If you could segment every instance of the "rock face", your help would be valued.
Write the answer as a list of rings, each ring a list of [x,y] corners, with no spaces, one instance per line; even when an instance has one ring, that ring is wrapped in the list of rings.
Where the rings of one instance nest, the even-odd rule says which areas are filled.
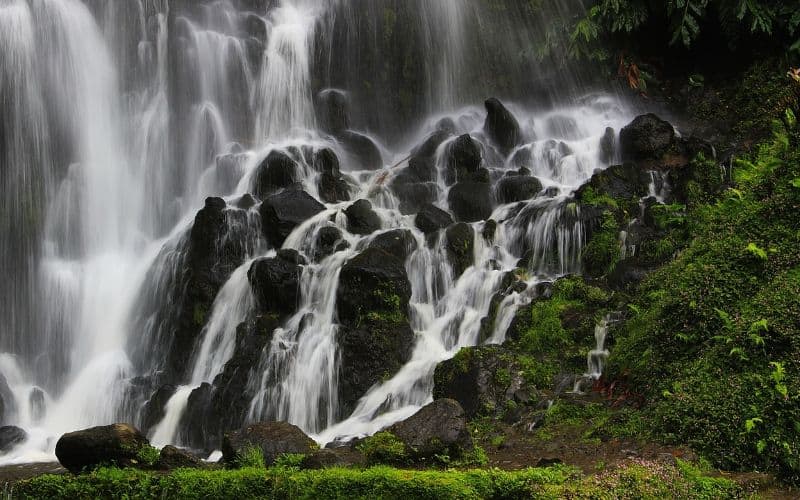
[[[451,225],[453,222],[451,215],[445,211],[431,204],[427,204],[420,210],[415,219],[415,224],[423,233],[427,234],[434,233]]]
[[[416,248],[416,242],[411,231],[404,229],[397,229],[385,232],[375,237],[370,243],[368,247],[381,250],[392,255],[404,263],[408,257]]]
[[[484,126],[484,130],[486,134],[495,144],[503,155],[507,155],[522,142],[522,137],[519,124],[517,120],[509,110],[496,98],[491,98],[484,102],[487,113],[486,120]]]
[[[347,218],[347,228],[350,233],[361,235],[368,235],[376,231],[381,228],[381,220],[377,213],[373,210],[370,202],[364,199],[357,201],[345,210]]]
[[[609,163],[614,159],[616,152],[616,134],[613,128],[607,127],[605,131],[600,143],[600,160],[604,163]]]
[[[493,198],[491,185],[487,182],[459,182],[451,188],[448,194],[448,204],[457,221],[466,222],[475,222],[487,219],[491,216],[493,209]]]
[[[536,177],[528,176],[513,175],[505,177],[498,182],[496,189],[496,195],[498,202],[504,204],[518,202],[532,199],[542,191],[542,184]]]
[[[302,271],[301,265],[305,264],[302,257],[294,250],[281,250],[275,258],[262,258],[255,261],[248,272],[248,279],[250,283],[260,310],[267,313],[276,313],[282,316],[291,315],[296,310],[300,297],[299,282]]]
[[[142,423],[144,431],[147,432],[160,422],[165,415],[165,407],[167,403],[177,390],[177,386],[170,384],[166,384],[159,387],[146,404],[144,409]]]
[[[180,468],[193,468],[202,467],[203,464],[201,460],[197,457],[188,452],[175,447],[176,446],[167,445],[161,450],[158,461],[156,465],[160,470],[172,470]]]
[[[321,172],[318,187],[320,198],[327,203],[336,203],[350,200],[350,186],[345,177],[341,174],[339,160],[335,153],[327,147],[315,154],[314,161],[314,165],[317,170]]]
[[[23,443],[27,438],[27,432],[20,428],[15,426],[4,426],[0,428],[0,453],[6,453],[8,452],[17,445]]]
[[[436,455],[448,455],[455,458],[459,457],[473,448],[473,443],[466,425],[466,420],[464,410],[457,401],[449,399],[439,399],[424,407],[418,412],[407,419],[388,428],[387,431],[392,433],[404,443],[410,456],[416,459],[432,458]]]
[[[262,198],[278,190],[291,186],[298,179],[298,166],[296,162],[284,152],[276,150],[272,150],[267,157],[257,168],[254,180],[253,192],[258,198]]]
[[[349,111],[349,105],[347,96],[343,92],[333,89],[329,89],[321,92],[317,98],[317,113],[319,124],[322,130],[333,135],[336,135],[345,131],[350,128]]]
[[[57,442],[55,452],[60,463],[71,472],[78,473],[87,468],[91,468],[104,464],[115,464],[121,467],[137,465],[140,461],[137,455],[142,448],[149,446],[149,442],[139,430],[128,424],[119,424],[96,427],[64,434]]]
[[[363,134],[349,130],[338,134],[337,139],[354,164],[352,169],[359,170],[376,170],[384,167],[383,160],[381,151],[373,140]]]
[[[456,182],[473,180],[482,163],[482,154],[480,145],[469,135],[465,134],[456,138],[453,142],[448,145],[447,155],[447,171],[446,180],[448,184],[452,184]]]
[[[620,133],[620,139],[621,153],[624,160],[634,160],[657,159],[666,152],[675,143],[675,131],[671,124],[661,119],[656,115],[651,113],[637,117],[634,121],[622,129]]]
[[[262,204],[259,209],[262,220],[262,229],[266,238],[271,245],[277,248],[281,247],[291,232],[298,226],[305,221],[323,211],[326,207],[307,193],[298,189],[288,189],[267,197]]]
[[[341,230],[334,226],[328,226],[320,229],[317,234],[317,238],[315,246],[314,260],[318,262],[336,252],[344,250],[350,246],[344,239]]]
[[[250,425],[238,431],[225,433],[222,444],[223,461],[228,465],[237,466],[241,458],[252,448],[260,449],[263,454],[266,466],[272,465],[279,456],[288,453],[308,454],[318,449],[317,444],[297,427],[285,422],[263,422]]]
[[[399,311],[406,311],[411,295],[411,286],[407,276],[404,264],[398,257],[378,248],[369,248],[349,261],[341,270],[339,287],[337,293],[337,307],[340,320],[344,322],[357,322],[362,316],[386,314],[394,314]]]
[[[446,247],[448,256],[454,271],[454,277],[457,278],[461,276],[465,270],[474,264],[474,232],[471,226],[464,223],[458,223],[449,227],[446,232]]]
[[[650,181],[650,176],[647,171],[634,164],[628,163],[623,165],[612,166],[593,175],[589,182],[583,185],[576,193],[580,199],[590,188],[597,194],[602,194],[617,199],[635,200],[638,204],[638,199],[647,194]]]

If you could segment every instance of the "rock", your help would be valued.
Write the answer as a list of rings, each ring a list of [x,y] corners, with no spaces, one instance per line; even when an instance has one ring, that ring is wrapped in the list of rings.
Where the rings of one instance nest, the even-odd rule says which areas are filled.
[[[405,262],[410,254],[416,249],[416,242],[411,231],[404,229],[397,229],[385,232],[377,236],[369,243],[368,248],[379,249],[388,253]]]
[[[357,201],[345,210],[348,222],[347,227],[348,231],[354,234],[363,235],[368,235],[380,229],[382,224],[379,216],[372,208],[371,202],[362,199]]]
[[[80,473],[85,469],[107,464],[113,464],[123,468],[139,464],[140,460],[137,455],[144,448],[149,446],[149,442],[139,430],[128,424],[119,423],[106,426],[95,427],[64,434],[56,444],[55,453],[62,466],[74,473]]]
[[[504,413],[509,402],[518,403],[516,394],[525,385],[521,375],[522,371],[511,354],[502,347],[496,346],[483,346],[463,349],[453,358],[439,364],[436,368],[434,376],[434,389],[433,394],[435,399],[449,398],[458,401],[463,408],[468,420],[483,416],[497,417]],[[529,394],[527,402],[539,400],[533,394]]]
[[[234,206],[242,210],[248,210],[257,204],[257,200],[253,196],[249,194],[243,194],[239,199],[234,202]]]
[[[349,244],[344,239],[342,232],[336,226],[327,226],[322,228],[318,231],[314,251],[314,260],[318,262],[335,253],[349,248]]]
[[[620,131],[620,141],[621,153],[624,160],[659,159],[675,143],[675,131],[671,124],[652,114],[640,115]]]
[[[337,307],[340,320],[346,323],[357,324],[367,314],[381,315],[399,315],[405,318],[411,294],[411,286],[406,273],[404,262],[395,256],[379,248],[368,248],[346,263],[341,270],[337,298]]]
[[[263,454],[266,466],[272,465],[280,455],[289,453],[308,454],[318,449],[318,445],[300,429],[294,425],[284,422],[262,422],[249,425],[238,431],[229,432],[225,433],[222,444],[223,461],[230,466],[238,466],[241,458],[252,448],[260,449]]]
[[[165,415],[165,407],[170,398],[175,394],[177,387],[170,384],[165,384],[158,388],[145,405],[143,412],[142,425],[146,433],[162,420]]]
[[[300,465],[302,469],[316,469],[335,468],[358,466],[364,465],[364,458],[361,454],[354,450],[349,448],[337,448],[333,449],[324,449],[318,450],[304,457]]]
[[[267,197],[260,207],[259,211],[262,221],[262,230],[269,243],[276,248],[280,248],[291,233],[297,226],[326,209],[323,205],[307,193],[298,189],[288,189],[279,193]]]
[[[400,201],[400,212],[405,215],[417,213],[424,206],[437,200],[439,192],[438,184],[431,182],[416,182],[402,175],[394,178],[390,186],[395,195]]]
[[[262,258],[255,261],[248,272],[248,277],[260,311],[268,313],[276,313],[285,317],[295,312],[300,299],[299,281],[302,274],[302,258],[293,250],[288,253],[280,254],[273,258]]]
[[[613,161],[616,151],[616,134],[613,128],[607,127],[603,136],[600,142],[600,160],[604,163],[609,163]]]
[[[482,155],[480,146],[470,135],[466,134],[457,138],[449,144],[447,152],[448,158],[447,165],[448,169],[446,181],[449,185],[461,180],[472,180],[472,176],[477,172],[481,165],[482,161]]]
[[[174,470],[180,468],[197,468],[203,466],[203,462],[197,457],[186,451],[171,445],[167,445],[161,450],[156,467],[162,470]]]
[[[449,226],[453,223],[453,219],[449,213],[439,208],[432,204],[426,204],[419,212],[416,216],[415,220],[415,224],[423,233],[428,234],[436,232]]]
[[[574,118],[561,115],[556,115],[549,118],[546,123],[547,132],[552,137],[565,140],[577,140],[583,137],[577,122]]]
[[[501,153],[507,156],[522,142],[522,136],[519,123],[510,111],[496,98],[491,98],[484,102],[487,113],[487,115],[484,125],[484,130],[487,135],[499,149]]]
[[[449,227],[446,231],[446,248],[448,256],[454,271],[454,279],[460,277],[466,269],[474,264],[474,233],[472,227],[464,223],[458,223]]]
[[[320,199],[326,203],[338,203],[350,200],[350,185],[343,176],[336,177],[328,173],[323,173],[320,177],[318,188]]]
[[[255,175],[253,186],[253,192],[257,197],[262,199],[266,196],[276,191],[290,186],[296,182],[298,178],[298,166],[296,162],[283,151],[274,150],[269,153],[267,157],[257,168]]]
[[[348,130],[336,136],[337,139],[354,164],[354,170],[377,170],[384,167],[381,151],[372,139],[360,133]]]
[[[16,413],[16,406],[14,396],[10,388],[4,375],[0,374],[0,425],[4,424]]]
[[[439,120],[435,126],[436,130],[446,132],[452,135],[456,133],[457,128],[455,123],[452,118],[446,117]]]
[[[452,187],[448,194],[448,202],[450,210],[454,215],[457,221],[468,222],[475,222],[488,219],[491,215],[493,210],[493,201],[491,185],[487,183],[471,182],[459,182]]]
[[[498,202],[502,204],[512,203],[529,200],[535,197],[542,191],[542,184],[536,177],[515,175],[517,176],[507,176],[500,180],[496,188],[496,194]]]
[[[490,219],[485,222],[482,232],[482,235],[485,240],[491,243],[494,242],[494,239],[497,228],[497,223],[494,219]]]
[[[340,163],[338,158],[334,151],[329,148],[325,148],[318,151],[314,154],[313,164],[315,169],[320,172],[330,174],[335,177],[340,176]]]
[[[321,129],[326,132],[335,135],[342,133],[350,128],[349,109],[348,99],[344,92],[332,89],[328,89],[319,93],[316,104],[318,121]]]
[[[604,195],[616,199],[633,200],[637,205],[639,199],[647,194],[650,181],[650,177],[647,171],[634,164],[629,163],[622,165],[615,165],[594,174],[588,183],[584,184],[576,193],[577,199],[582,200],[590,187],[595,195]]]
[[[16,446],[24,442],[28,437],[27,432],[20,428],[15,426],[4,426],[0,428],[0,453],[4,454],[9,452]]]
[[[447,455],[453,458],[462,457],[464,453],[473,449],[473,443],[466,425],[466,420],[464,411],[457,401],[449,399],[439,399],[429,404],[407,419],[388,428],[387,431],[393,434],[405,444],[407,451],[412,458],[417,460],[431,458],[437,455]]]
[[[439,148],[447,139],[453,135],[454,127],[452,130],[438,129],[430,135],[419,145],[412,150],[411,157],[413,159],[434,159]]]

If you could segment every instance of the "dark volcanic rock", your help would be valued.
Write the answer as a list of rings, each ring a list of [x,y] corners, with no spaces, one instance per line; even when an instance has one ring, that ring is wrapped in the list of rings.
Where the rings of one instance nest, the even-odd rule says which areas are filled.
[[[449,213],[431,204],[427,204],[420,210],[415,219],[415,224],[423,233],[428,234],[436,232],[449,226],[453,223],[453,219]]]
[[[380,229],[381,227],[381,220],[377,213],[373,210],[370,202],[366,200],[362,199],[357,201],[345,210],[348,222],[347,227],[349,232],[360,235],[368,235]]]
[[[268,313],[276,313],[282,316],[287,316],[294,313],[300,298],[299,283],[302,272],[302,258],[295,250],[284,251],[274,258],[262,258],[255,261],[248,272],[248,278],[261,311]]]
[[[354,170],[377,170],[384,167],[382,155],[380,150],[373,140],[363,134],[349,130],[336,135],[337,139],[354,164]]]
[[[142,426],[146,433],[161,421],[165,415],[165,407],[170,398],[175,394],[177,387],[170,384],[165,384],[158,388],[145,405],[143,413]]]
[[[379,248],[368,248],[360,254],[347,262],[341,271],[337,297],[337,307],[340,320],[346,323],[357,324],[360,318],[371,313],[376,315],[385,314],[393,315],[398,314],[405,316],[411,295],[411,288],[405,269],[404,262],[395,256]]]
[[[491,98],[484,102],[487,112],[487,116],[484,126],[484,130],[487,135],[497,146],[501,153],[507,155],[522,142],[522,136],[519,124],[517,120],[509,110],[496,98]]]
[[[336,203],[350,200],[350,185],[341,173],[339,161],[335,153],[330,148],[326,148],[317,152],[314,157],[314,165],[317,170],[321,172],[320,178],[318,186],[320,198],[327,203]]]
[[[345,131],[350,128],[349,109],[348,98],[343,92],[332,89],[328,89],[319,93],[316,104],[317,110],[317,116],[321,129],[328,133],[336,135]]]
[[[466,134],[457,138],[449,144],[447,152],[448,156],[447,166],[448,170],[446,178],[448,184],[463,180],[467,181],[474,180],[474,176],[480,167],[482,162],[482,154],[480,146],[470,135]]]
[[[317,234],[317,238],[315,248],[314,260],[318,262],[331,255],[339,251],[347,249],[349,245],[344,239],[342,232],[336,226],[327,226],[320,229]]]
[[[446,245],[447,253],[454,271],[454,277],[457,278],[461,276],[466,269],[474,264],[474,231],[470,225],[463,223],[458,223],[449,227],[446,231]]]
[[[71,472],[78,473],[87,468],[91,468],[105,464],[114,464],[121,467],[128,467],[139,463],[138,454],[141,449],[149,445],[147,439],[136,429],[128,424],[115,424],[107,426],[95,427],[65,434],[58,440],[55,450],[56,455],[60,463]]]
[[[297,181],[298,175],[298,166],[296,162],[284,152],[276,150],[272,150],[267,157],[257,168],[254,181],[253,192],[257,197],[262,199],[266,196],[276,191],[290,186]]]
[[[238,431],[225,433],[222,444],[223,461],[228,465],[237,466],[241,457],[251,448],[255,447],[262,451],[266,465],[272,465],[279,456],[289,453],[310,454],[318,448],[317,444],[296,426],[285,422],[263,422],[249,425]]]
[[[368,247],[382,250],[405,262],[408,257],[416,248],[416,242],[411,231],[404,229],[395,229],[381,234],[375,237],[370,243]]]
[[[452,187],[448,194],[448,204],[457,221],[468,222],[475,222],[487,219],[491,216],[493,209],[493,200],[491,184],[482,182],[459,182]]]
[[[585,184],[575,193],[580,200],[590,187],[596,194],[606,195],[616,199],[637,200],[647,194],[650,181],[650,176],[648,172],[637,165],[628,163],[623,165],[615,165],[594,174],[588,183]]]
[[[616,134],[613,128],[607,127],[600,143],[600,160],[604,163],[609,163],[614,159],[616,151]]]
[[[652,114],[640,115],[620,131],[620,140],[621,152],[624,160],[632,160],[659,159],[675,143],[675,131],[671,124]]]
[[[291,232],[303,222],[323,211],[326,207],[304,191],[296,189],[288,189],[266,198],[260,207],[259,211],[262,219],[262,228],[265,236],[270,244],[277,248],[281,247]]]
[[[402,174],[394,178],[390,186],[395,195],[400,201],[400,212],[405,215],[417,213],[421,208],[427,204],[433,203],[438,197],[439,190],[438,185],[434,182],[419,182],[411,180]]]
[[[439,399],[424,407],[418,412],[407,419],[388,428],[387,431],[393,434],[402,441],[413,458],[418,459],[432,458],[436,455],[447,455],[456,459],[473,448],[473,443],[466,425],[466,420],[464,410],[457,401],[449,399]]]
[[[518,202],[532,199],[542,191],[542,184],[536,177],[515,175],[505,177],[498,182],[496,189],[496,195],[499,203],[504,204]]]
[[[161,450],[156,467],[162,470],[174,470],[180,468],[196,468],[204,466],[201,459],[184,450],[174,447],[176,446],[168,445]]]
[[[27,432],[20,428],[15,426],[4,426],[0,428],[0,453],[7,453],[16,446],[24,442],[27,438]]]

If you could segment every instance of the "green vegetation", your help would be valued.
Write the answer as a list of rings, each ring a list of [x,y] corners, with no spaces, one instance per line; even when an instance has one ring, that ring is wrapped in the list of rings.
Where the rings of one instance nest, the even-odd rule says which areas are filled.
[[[416,471],[379,467],[364,470],[335,468],[315,471],[302,471],[280,467],[231,470],[209,470],[181,469],[167,475],[131,470],[108,468],[84,475],[48,475],[17,484],[12,494],[18,498],[171,498],[175,499],[192,498],[238,499],[242,498],[313,499],[432,498],[446,499],[559,498],[736,498],[741,492],[735,484],[724,479],[709,477],[687,464],[676,466],[640,461],[627,464],[621,468],[607,471],[597,476],[584,476],[577,469],[561,466],[506,472],[497,470],[441,471]]]
[[[160,457],[160,451],[159,449],[149,445],[147,445],[139,449],[137,453],[137,458],[141,464],[146,466],[151,467],[155,466],[158,461]]]
[[[363,442],[358,445],[358,450],[365,455],[367,463],[373,465],[378,464],[401,465],[407,463],[409,459],[404,443],[391,432],[384,431],[366,438]]]

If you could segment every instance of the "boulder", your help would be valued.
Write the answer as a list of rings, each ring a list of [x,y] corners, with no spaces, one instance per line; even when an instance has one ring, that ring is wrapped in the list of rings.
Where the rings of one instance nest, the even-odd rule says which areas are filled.
[[[493,202],[492,189],[490,183],[478,182],[459,182],[452,187],[448,194],[448,202],[450,210],[454,215],[457,221],[468,222],[475,222],[488,219],[491,215],[493,210]]]
[[[175,394],[177,387],[171,384],[166,384],[159,387],[152,395],[146,404],[143,411],[142,424],[144,431],[147,432],[155,426],[164,418],[166,405],[170,398]]]
[[[377,213],[373,210],[370,202],[364,199],[357,201],[345,210],[345,214],[347,217],[347,228],[350,233],[361,235],[368,235],[380,229],[381,227],[381,220]]]
[[[448,145],[447,156],[447,171],[446,180],[449,185],[462,180],[473,180],[473,177],[480,167],[482,162],[482,154],[480,146],[470,135],[466,134],[457,138]]]
[[[201,459],[184,450],[175,447],[171,445],[166,445],[160,452],[158,461],[156,467],[161,470],[173,470],[181,468],[195,468],[202,467],[203,463]]]
[[[0,454],[4,454],[9,452],[16,446],[24,442],[28,436],[26,431],[16,426],[4,426],[0,428]]]
[[[300,465],[302,469],[309,469],[313,470],[318,469],[348,467],[364,465],[364,457],[358,452],[349,448],[342,447],[333,449],[323,449],[315,451],[304,457]]]
[[[375,142],[370,138],[360,133],[348,130],[337,135],[336,138],[353,163],[354,170],[377,170],[384,167],[382,154]]]
[[[257,167],[253,184],[253,192],[255,196],[262,199],[266,196],[276,191],[290,186],[298,180],[298,166],[296,162],[284,152],[277,150],[273,150],[268,155],[264,161]]]
[[[471,226],[465,223],[458,223],[449,227],[446,231],[446,248],[449,259],[454,271],[454,277],[457,278],[461,276],[465,270],[474,264],[474,232]]]
[[[542,190],[542,184],[536,177],[515,175],[505,177],[499,181],[496,187],[496,196],[499,203],[504,204],[512,203],[529,200],[537,196]]]
[[[426,204],[419,212],[416,216],[415,221],[416,227],[426,234],[434,233],[451,225],[453,222],[452,216],[447,212],[439,208],[432,204]]]
[[[326,209],[323,205],[307,193],[298,189],[288,189],[267,197],[260,206],[259,211],[262,221],[262,230],[268,242],[276,248],[280,248],[291,233],[298,226]]]
[[[470,434],[467,428],[464,410],[457,401],[449,399],[439,399],[429,404],[407,419],[388,428],[387,431],[393,434],[404,444],[409,455],[416,460],[433,458],[437,455],[447,455],[454,459],[462,456],[474,447]]]
[[[314,260],[318,262],[335,253],[349,248],[349,244],[345,241],[341,230],[334,226],[325,226],[318,231],[314,249]]]
[[[676,134],[671,124],[663,120],[653,113],[639,116],[621,130],[619,139],[623,160],[633,160],[658,159],[674,145]]]
[[[329,134],[336,135],[342,133],[350,128],[349,107],[348,99],[345,93],[341,91],[332,89],[322,91],[318,95],[316,104],[318,121],[321,129]]]
[[[410,254],[416,249],[416,241],[410,230],[404,229],[397,229],[385,232],[377,236],[369,243],[368,248],[378,249],[384,251],[405,262]]]
[[[611,166],[594,174],[588,183],[584,184],[576,193],[577,199],[582,200],[590,188],[597,195],[604,195],[616,199],[634,200],[638,205],[638,200],[647,194],[650,181],[650,176],[647,171],[634,164],[628,163],[622,165]]]
[[[318,188],[319,195],[321,200],[326,203],[338,203],[350,200],[350,185],[344,176],[335,176],[329,173],[322,173],[319,179]]]
[[[14,396],[10,388],[4,375],[0,374],[0,425],[7,423],[11,417],[12,418],[16,411],[16,406]]]
[[[275,258],[262,258],[255,261],[248,272],[248,279],[250,283],[260,311],[267,313],[276,313],[282,316],[289,316],[295,312],[300,299],[299,281],[302,274],[302,267],[305,263],[301,256],[294,250],[282,250]]]
[[[399,208],[402,214],[407,215],[417,213],[420,209],[426,205],[434,202],[438,199],[439,191],[438,185],[434,182],[419,182],[402,173],[393,179],[390,187],[400,202]]]
[[[270,467],[281,455],[289,453],[302,454],[308,454],[318,449],[318,445],[300,429],[294,425],[284,422],[262,422],[249,425],[238,431],[229,432],[225,433],[222,444],[223,461],[230,466],[238,466],[242,457],[246,455],[251,448],[260,449],[264,457],[265,464]]]
[[[604,163],[609,163],[613,161],[616,151],[616,134],[613,128],[607,127],[600,142],[600,160]]]
[[[93,468],[100,465],[113,464],[120,467],[129,467],[140,463],[138,455],[141,450],[149,445],[148,441],[140,431],[129,424],[120,423],[111,425],[95,427],[65,434],[58,440],[55,450],[55,454],[62,466],[74,473],[79,473],[88,468]]]
[[[484,125],[484,130],[486,134],[498,148],[502,154],[508,156],[522,141],[522,136],[519,123],[510,111],[496,98],[491,98],[484,102],[487,113],[487,115]]]

